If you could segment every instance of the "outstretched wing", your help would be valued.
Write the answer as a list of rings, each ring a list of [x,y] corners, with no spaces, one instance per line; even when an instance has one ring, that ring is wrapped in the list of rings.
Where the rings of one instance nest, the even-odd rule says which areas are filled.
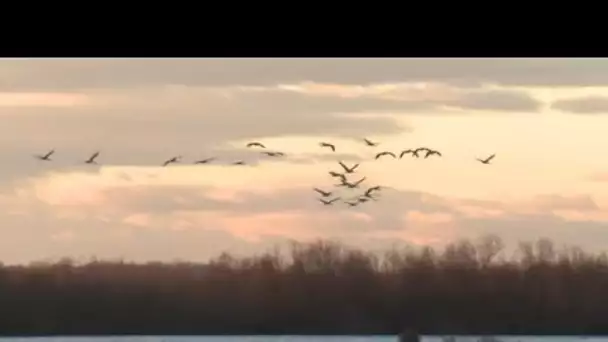
[[[341,161],[339,161],[339,163],[341,166],[345,171],[349,171],[350,169]]]
[[[317,188],[313,188],[313,190],[322,195],[326,194],[321,190]]]
[[[247,143],[247,147],[259,146],[260,147],[264,148],[266,147],[262,144],[258,142],[252,142],[248,144]]]
[[[328,147],[332,149],[332,151],[336,152],[335,151],[335,146],[332,144],[324,142],[320,142],[319,145],[322,147]]]

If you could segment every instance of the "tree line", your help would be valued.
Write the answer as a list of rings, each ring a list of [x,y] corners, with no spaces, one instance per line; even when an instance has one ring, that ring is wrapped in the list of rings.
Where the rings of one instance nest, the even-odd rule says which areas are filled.
[[[608,334],[608,259],[605,253],[588,253],[577,247],[558,248],[548,239],[520,243],[512,257],[506,254],[504,244],[498,236],[489,235],[477,240],[459,240],[438,251],[428,247],[391,249],[381,253],[359,250],[331,241],[319,241],[307,244],[293,242],[286,254],[276,249],[254,257],[240,258],[224,253],[206,263],[138,263],[92,260],[80,263],[67,259],[56,262],[0,267],[0,335],[52,335],[143,334],[148,335],[221,334],[395,334],[406,328],[413,328],[424,334]]]

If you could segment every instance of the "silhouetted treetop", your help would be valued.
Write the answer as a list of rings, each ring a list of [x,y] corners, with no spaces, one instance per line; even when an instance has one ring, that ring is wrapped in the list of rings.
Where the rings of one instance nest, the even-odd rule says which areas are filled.
[[[440,250],[424,247],[393,248],[381,253],[359,250],[334,242],[293,243],[283,252],[276,248],[257,256],[240,258],[224,253],[206,263],[170,263],[152,262],[141,264],[123,261],[94,260],[79,262],[65,258],[54,263],[38,262],[25,266],[0,265],[0,333],[5,334],[362,334],[396,334],[406,327],[413,327],[425,334],[608,334],[605,318],[608,313],[608,259],[604,253],[593,254],[576,247],[557,247],[548,239],[519,243],[514,253],[506,254],[506,246],[498,236],[489,235],[473,241],[463,240],[457,241]]]

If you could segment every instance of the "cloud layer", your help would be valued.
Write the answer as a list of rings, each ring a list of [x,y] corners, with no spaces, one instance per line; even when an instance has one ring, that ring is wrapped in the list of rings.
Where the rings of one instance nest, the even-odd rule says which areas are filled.
[[[53,179],[40,178],[21,185],[12,199],[5,202],[4,221],[27,228],[12,231],[3,251],[3,259],[24,259],[41,258],[40,249],[34,253],[15,248],[26,243],[43,246],[47,256],[59,257],[61,253],[83,257],[117,257],[117,253],[142,260],[149,259],[193,258],[200,261],[219,252],[221,246],[226,249],[234,248],[235,253],[249,253],[294,239],[302,241],[326,238],[339,240],[361,247],[387,248],[396,243],[428,244],[438,246],[462,237],[474,237],[490,233],[498,234],[512,245],[522,240],[552,237],[560,243],[576,244],[597,250],[608,242],[608,214],[589,196],[542,195],[520,201],[480,200],[444,197],[422,192],[384,188],[376,200],[354,208],[339,202],[332,206],[324,206],[314,197],[312,187],[301,185],[273,188],[260,180],[249,190],[239,190],[232,187],[201,185],[164,185],[157,179],[148,180],[136,173],[126,178],[117,173],[102,176],[103,182],[95,174],[77,172],[70,174],[58,173]],[[334,195],[351,199],[364,191],[360,190],[334,190]],[[178,247],[180,252],[165,253]]]
[[[67,91],[96,88],[135,88],[144,85],[163,86],[168,84],[192,86],[270,86],[278,84],[295,84],[304,81],[339,84],[362,85],[377,83],[422,82],[433,82],[450,83],[465,86],[473,86],[486,83],[514,86],[584,86],[608,84],[608,73],[604,72],[608,62],[602,59],[561,59],[557,58],[515,59],[369,59],[362,58],[332,59],[210,59],[174,59],[169,61],[161,59],[98,59],[76,60],[71,59],[5,60],[0,67],[0,72],[3,76],[1,87],[8,91],[38,91],[48,89]]]
[[[552,104],[552,108],[562,111],[571,113],[580,114],[593,114],[608,113],[608,97],[596,96],[590,96],[582,98],[565,99],[556,101]]]
[[[510,242],[545,237],[598,249],[608,241],[607,221],[608,191],[599,182],[589,182],[589,175],[608,170],[608,163],[597,159],[592,150],[603,143],[608,122],[599,115],[570,115],[604,113],[608,108],[608,69],[605,60],[565,59],[514,59],[496,60],[460,59],[309,59],[217,59],[193,60],[127,59],[37,60],[7,60],[0,62],[0,154],[4,160],[0,173],[0,201],[5,213],[0,215],[0,261],[21,262],[50,257],[75,256],[123,257],[138,260],[179,258],[201,260],[225,250],[237,253],[251,253],[290,239],[332,238],[364,247],[388,247],[395,243],[442,244],[453,239],[496,233]],[[340,171],[337,161],[362,164],[354,178],[366,176],[365,185],[384,185],[381,197],[353,209],[342,203],[324,207],[311,188],[331,189],[337,181],[329,176],[328,170]],[[442,158],[373,161],[378,150],[398,151],[421,145],[441,149]],[[270,150],[286,153],[281,157],[264,156],[259,149],[244,147],[251,140],[263,141]],[[55,148],[52,162],[41,162],[32,156]],[[480,165],[474,158],[496,153],[491,166]],[[93,151],[101,151],[98,165],[82,164]],[[163,168],[162,162],[180,154],[183,162]],[[319,141],[329,141],[337,145],[337,153],[320,147]],[[364,136],[381,143],[373,149],[361,143]],[[347,198],[355,195],[354,190],[339,189],[335,194]],[[193,165],[195,160],[216,157],[209,165]],[[238,160],[246,161],[246,166],[231,165]]]

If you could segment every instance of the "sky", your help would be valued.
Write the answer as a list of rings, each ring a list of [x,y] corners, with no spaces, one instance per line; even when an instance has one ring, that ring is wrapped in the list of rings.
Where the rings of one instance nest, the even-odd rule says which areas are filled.
[[[450,242],[496,234],[508,245],[545,238],[597,252],[608,245],[608,158],[600,158],[608,142],[608,59],[297,59],[4,59],[0,60],[0,207],[0,259],[5,265],[69,257],[77,259],[98,258],[140,261],[204,261],[225,251],[237,255],[251,255],[291,241],[335,240],[354,247],[377,250],[404,244],[441,247]],[[382,186],[377,199],[353,208],[339,201],[330,206],[322,205],[312,187],[330,190],[346,200],[375,185]],[[359,189],[340,189],[327,171],[340,171],[339,159],[348,165],[361,164],[350,180],[366,177]],[[424,146],[441,151],[441,157],[374,160],[375,153],[385,150],[395,152]],[[267,150],[284,152],[284,157],[268,157],[246,143],[261,141]],[[51,161],[37,160],[34,155],[56,149]],[[83,163],[94,151],[101,151],[96,164]],[[163,161],[180,154],[181,162],[162,167]],[[336,144],[336,153],[318,145],[322,140]],[[210,164],[194,165],[195,160],[216,157]],[[488,166],[475,160],[496,154]],[[363,137],[380,143],[373,148],[362,142]],[[248,165],[230,165],[240,159]]]

